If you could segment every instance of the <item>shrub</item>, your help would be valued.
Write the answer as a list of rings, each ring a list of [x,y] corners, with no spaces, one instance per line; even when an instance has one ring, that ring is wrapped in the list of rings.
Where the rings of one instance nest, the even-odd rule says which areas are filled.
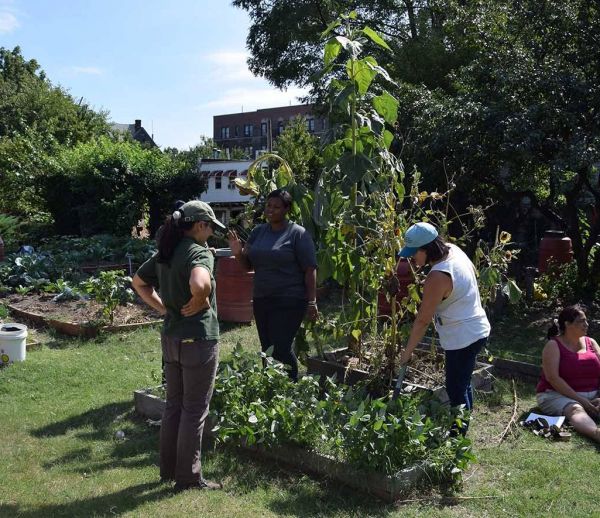
[[[463,471],[474,458],[470,449],[470,440],[461,436],[453,437],[449,432],[452,426],[463,417],[462,413],[451,409],[430,396],[401,395],[396,401],[387,397],[372,399],[360,388],[348,388],[328,380],[323,388],[314,377],[304,377],[297,383],[292,382],[282,366],[263,354],[264,369],[255,355],[244,354],[238,344],[230,361],[221,365],[217,376],[211,408],[217,422],[213,430],[219,441],[230,441],[271,446],[291,443],[328,454],[366,470],[373,470],[393,475],[404,468],[417,464],[427,471],[430,477],[445,481],[458,482]]]

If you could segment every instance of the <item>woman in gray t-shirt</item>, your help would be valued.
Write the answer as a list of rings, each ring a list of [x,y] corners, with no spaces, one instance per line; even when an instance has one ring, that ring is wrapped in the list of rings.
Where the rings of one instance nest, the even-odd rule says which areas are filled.
[[[293,340],[305,316],[313,321],[318,315],[316,300],[316,256],[313,240],[309,233],[301,226],[289,221],[287,217],[292,201],[290,193],[279,189],[268,194],[264,213],[267,223],[259,225],[253,229],[244,246],[234,231],[229,233],[229,244],[235,257],[244,268],[254,270],[253,309],[262,350],[266,351],[273,346],[273,358],[291,367],[290,377],[297,381],[298,371],[297,359],[292,349]]]

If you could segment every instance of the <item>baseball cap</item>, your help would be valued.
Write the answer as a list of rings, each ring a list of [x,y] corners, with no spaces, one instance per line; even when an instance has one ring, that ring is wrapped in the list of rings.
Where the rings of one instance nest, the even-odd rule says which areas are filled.
[[[404,246],[400,251],[398,255],[401,257],[412,257],[417,251],[421,247],[435,240],[438,235],[436,228],[431,224],[424,222],[420,222],[409,227],[404,237]]]
[[[218,220],[209,204],[205,202],[197,200],[193,200],[183,204],[179,210],[182,214],[181,221],[186,222],[209,221],[221,229],[226,229],[225,225]]]

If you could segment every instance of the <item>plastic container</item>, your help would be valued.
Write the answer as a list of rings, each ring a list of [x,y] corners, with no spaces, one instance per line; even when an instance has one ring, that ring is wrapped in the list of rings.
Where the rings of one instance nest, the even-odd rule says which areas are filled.
[[[253,318],[253,312],[252,299],[254,272],[244,270],[239,264],[234,256],[218,256],[216,270],[216,291],[218,318],[223,321],[245,323],[251,322]]]
[[[5,323],[0,325],[0,364],[8,364],[17,361],[24,361],[26,357],[26,339],[28,334],[26,325],[15,323]]]
[[[563,231],[546,231],[540,243],[539,252],[538,268],[540,273],[546,272],[550,263],[557,265],[568,263],[573,260],[573,256],[572,243],[570,238],[565,236]]]

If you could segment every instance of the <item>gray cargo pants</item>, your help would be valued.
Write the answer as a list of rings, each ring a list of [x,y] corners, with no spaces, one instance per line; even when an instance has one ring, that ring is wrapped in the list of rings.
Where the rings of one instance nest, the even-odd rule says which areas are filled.
[[[185,340],[161,335],[162,351],[165,364],[166,392],[166,406],[162,418],[160,434],[160,475],[162,479],[175,481],[184,484],[197,483],[202,478],[201,461],[201,444],[204,424],[208,414],[218,363],[218,342],[214,340]]]

